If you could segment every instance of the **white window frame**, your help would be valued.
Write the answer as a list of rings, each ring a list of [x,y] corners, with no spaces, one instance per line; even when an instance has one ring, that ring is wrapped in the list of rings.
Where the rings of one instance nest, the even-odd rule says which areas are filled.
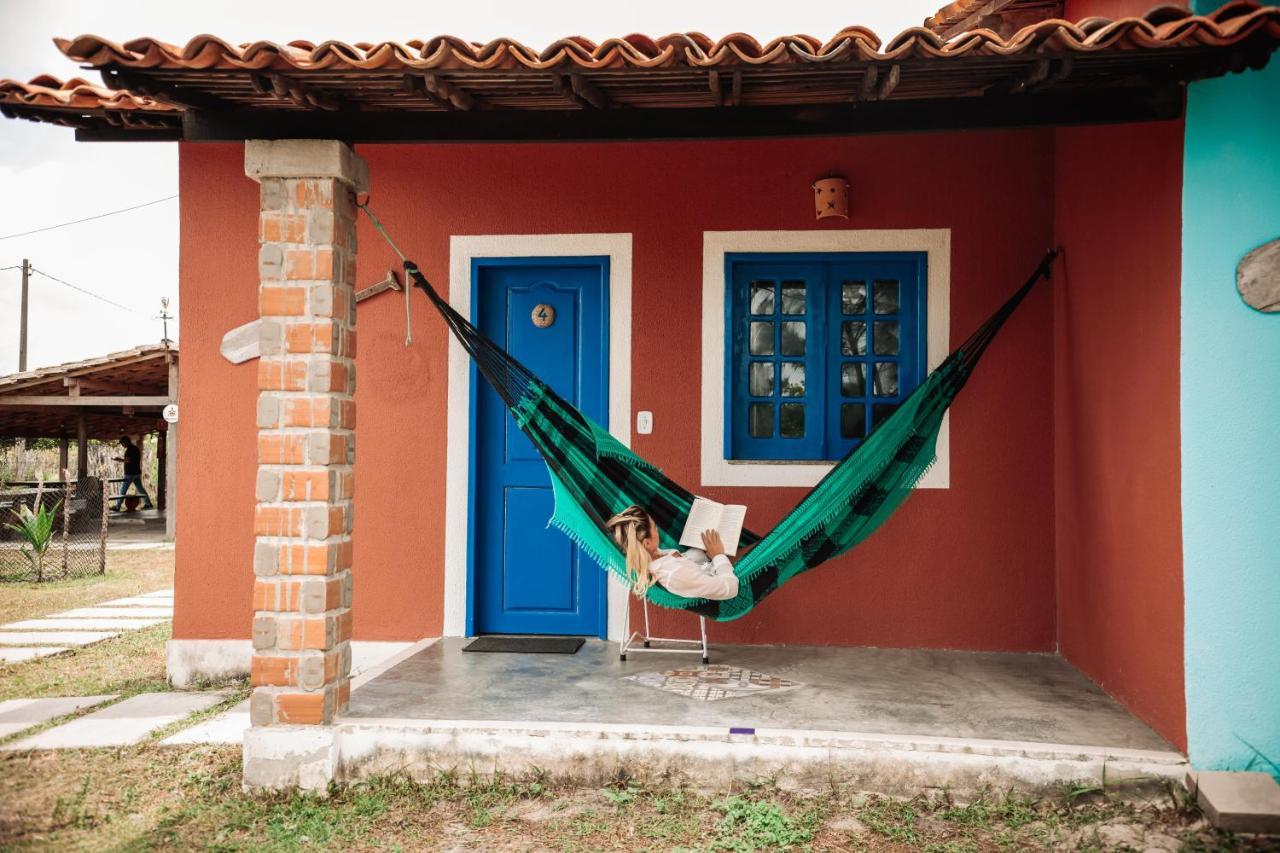
[[[726,294],[725,255],[732,253],[760,253],[925,252],[927,256],[927,370],[934,370],[950,352],[950,229],[865,229],[832,231],[704,231],[702,301],[701,484],[707,486],[814,487],[835,464],[827,461],[744,461],[727,459],[724,439],[726,418],[725,403]],[[937,440],[937,461],[916,487],[946,489],[950,487],[949,413],[943,419]]]

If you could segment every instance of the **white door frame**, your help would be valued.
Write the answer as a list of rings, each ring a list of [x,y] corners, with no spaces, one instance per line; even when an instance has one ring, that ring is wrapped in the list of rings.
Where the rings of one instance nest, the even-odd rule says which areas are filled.
[[[631,342],[632,236],[629,232],[609,234],[501,235],[451,236],[448,303],[461,315],[470,320],[473,261],[477,259],[515,257],[605,256],[611,260],[607,290],[609,321],[609,433],[629,447],[631,434]],[[448,391],[445,513],[443,630],[444,636],[462,636],[466,630],[467,598],[467,570],[469,543],[470,438],[473,427],[470,403],[470,357],[451,334],[448,355]],[[619,640],[627,592],[620,582],[608,580],[607,631],[610,640]]]

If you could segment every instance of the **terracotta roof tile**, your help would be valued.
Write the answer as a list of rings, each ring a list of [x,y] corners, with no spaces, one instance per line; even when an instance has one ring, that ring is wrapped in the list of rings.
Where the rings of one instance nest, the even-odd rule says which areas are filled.
[[[681,33],[655,38],[636,34],[596,43],[581,37],[563,38],[539,50],[505,37],[481,44],[450,36],[403,42],[257,42],[235,45],[211,35],[198,35],[180,47],[147,37],[117,43],[92,34],[54,42],[72,60],[100,68],[270,71],[300,73],[337,70],[519,70],[652,68],[848,62],[1014,55],[1031,52],[1087,53],[1111,49],[1162,49],[1228,45],[1264,29],[1280,39],[1280,8],[1241,0],[1202,16],[1178,7],[1158,7],[1144,16],[1118,19],[1089,18],[1076,23],[1056,18],[1034,23],[1005,38],[984,28],[945,39],[926,27],[912,27],[884,42],[864,26],[847,27],[826,41],[807,35],[782,36],[763,44],[741,32],[714,41],[702,33]]]
[[[848,26],[826,41],[803,34],[763,42],[738,32],[716,40],[697,32],[654,37],[636,34],[596,42],[580,37],[562,38],[540,49],[504,37],[480,44],[447,35],[403,42],[254,42],[237,45],[203,34],[179,46],[146,37],[118,43],[93,35],[55,41],[67,57],[101,71],[107,88],[50,78],[0,83],[0,111],[11,116],[69,124],[87,132],[85,138],[236,138],[238,117],[278,121],[264,130],[270,134],[302,112],[328,113],[340,124],[358,112],[390,128],[393,113],[435,114],[403,133],[425,132],[424,138],[499,138],[497,111],[580,111],[604,108],[713,110],[730,106],[792,109],[803,121],[812,106],[835,110],[866,101],[915,102],[921,114],[913,129],[929,127],[929,104],[949,106],[949,126],[959,126],[965,103],[994,115],[1001,109],[980,96],[1033,93],[1043,107],[1052,96],[1064,102],[1107,101],[1106,120],[1122,120],[1137,110],[1166,119],[1181,108],[1179,84],[1264,64],[1280,43],[1280,7],[1239,0],[1203,16],[1172,6],[1157,7],[1141,17],[1036,20],[1009,33],[1012,24],[1057,8],[1050,0],[1013,0],[992,16],[954,21],[947,37],[927,27],[912,27],[884,42],[866,27]],[[546,114],[526,138],[561,138],[565,119]],[[962,0],[938,12],[950,16],[980,8]],[[598,126],[586,120],[576,124],[588,138],[599,138]],[[707,118],[702,133],[721,132],[724,122]],[[309,132],[333,132],[334,124],[316,121]],[[232,136],[207,135],[221,121]],[[798,126],[778,118],[776,133]],[[632,112],[626,127],[643,129]],[[843,128],[839,115],[823,119]]]
[[[126,91],[94,85],[81,78],[72,78],[65,81],[50,75],[41,75],[25,83],[10,79],[0,79],[0,110],[6,115],[73,126],[83,126],[90,116],[111,125],[139,128],[160,128],[174,126],[179,111],[171,105]]]

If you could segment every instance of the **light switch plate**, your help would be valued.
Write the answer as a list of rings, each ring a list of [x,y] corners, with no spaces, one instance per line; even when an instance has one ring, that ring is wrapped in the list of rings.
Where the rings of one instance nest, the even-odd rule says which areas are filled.
[[[647,435],[652,433],[653,425],[653,416],[651,411],[641,411],[637,413],[636,429],[638,434]]]

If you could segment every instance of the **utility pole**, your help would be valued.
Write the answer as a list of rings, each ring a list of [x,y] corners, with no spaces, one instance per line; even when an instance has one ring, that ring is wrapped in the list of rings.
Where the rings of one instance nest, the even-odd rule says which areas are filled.
[[[19,362],[19,372],[25,372],[27,368],[28,314],[29,290],[29,278],[31,267],[28,259],[24,258],[22,262],[21,304],[20,313]]]

